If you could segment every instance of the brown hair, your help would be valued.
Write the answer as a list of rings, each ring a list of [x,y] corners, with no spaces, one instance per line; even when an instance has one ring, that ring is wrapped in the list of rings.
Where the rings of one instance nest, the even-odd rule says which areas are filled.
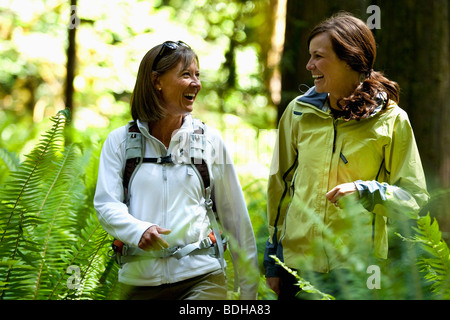
[[[399,103],[399,87],[397,83],[386,78],[382,72],[378,72],[373,70],[376,57],[376,43],[373,34],[363,21],[346,12],[340,12],[316,26],[311,33],[308,39],[308,49],[312,39],[318,34],[326,32],[330,37],[334,51],[339,59],[347,63],[354,71],[359,72],[362,76],[360,84],[349,97],[343,98],[338,101],[338,106],[342,108],[344,119],[348,120],[353,119],[359,120],[367,117],[378,107],[377,96],[381,93],[387,94],[387,98]]]
[[[178,46],[176,50],[162,57],[152,71],[153,62],[161,50],[162,43],[149,50],[143,58],[140,64],[134,89],[130,100],[132,120],[139,120],[152,123],[158,121],[166,116],[166,109],[162,106],[161,101],[160,94],[156,88],[154,81],[159,76],[178,65],[181,61],[183,64],[183,68],[187,68],[191,64],[194,59],[199,64],[198,57],[192,49],[184,46]]]

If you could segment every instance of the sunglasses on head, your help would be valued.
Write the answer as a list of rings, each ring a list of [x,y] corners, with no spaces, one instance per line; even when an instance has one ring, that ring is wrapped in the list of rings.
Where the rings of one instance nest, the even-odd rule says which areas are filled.
[[[162,44],[162,45],[160,50],[153,63],[152,67],[152,71],[154,71],[161,58],[170,53],[176,50],[177,48],[181,46],[186,48],[191,49],[190,46],[185,43],[181,41],[173,42],[175,41],[167,41]]]

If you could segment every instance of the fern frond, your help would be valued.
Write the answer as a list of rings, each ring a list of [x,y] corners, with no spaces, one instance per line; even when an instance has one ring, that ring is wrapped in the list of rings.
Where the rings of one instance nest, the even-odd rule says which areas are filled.
[[[102,255],[105,267],[98,281],[98,286],[92,292],[91,296],[96,299],[111,300],[118,299],[118,287],[119,283],[118,278],[118,272],[119,268],[118,265],[114,259],[108,256],[108,254],[104,254]],[[111,239],[108,245],[108,249],[111,242]]]
[[[1,149],[0,147],[0,160],[4,161],[5,166],[0,165],[0,169],[2,169],[0,175],[0,184],[10,172],[15,171],[16,171],[20,164],[20,160],[18,156],[14,153],[13,152],[9,152],[7,149],[2,147]],[[6,170],[3,170],[4,167],[6,167]]]
[[[0,268],[0,281],[4,284],[0,288],[0,298],[13,297],[27,298],[35,280],[35,273],[29,271],[36,268],[41,260],[39,242],[34,238],[33,229],[44,222],[35,214],[40,210],[38,205],[42,188],[42,184],[49,172],[55,155],[62,145],[65,116],[59,112],[52,120],[53,126],[47,133],[43,135],[39,143],[31,152],[15,171],[11,173],[0,193],[0,259],[8,265]],[[8,263],[12,261],[17,261],[17,263]]]
[[[316,288],[308,281],[299,276],[297,272],[291,269],[281,261],[274,255],[269,256],[274,259],[276,263],[282,266],[285,270],[296,278],[297,282],[296,284],[302,291],[307,292],[313,294],[318,294],[321,298],[323,300],[333,300],[335,299],[332,295],[321,292],[320,290]]]
[[[436,219],[432,220],[429,214],[421,217],[417,220],[417,228],[413,228],[416,232],[415,236],[411,238],[405,238],[399,235],[404,241],[407,241],[420,244],[425,253],[418,261],[417,263],[421,270],[421,271],[425,273],[425,279],[432,283],[431,290],[438,298],[445,299],[450,299],[450,251],[445,241],[443,240],[439,225]]]
[[[59,276],[53,285],[53,288],[50,293],[46,298],[49,299],[87,299],[92,298],[91,294],[99,284],[98,280],[102,277],[102,272],[104,272],[106,264],[106,259],[110,259],[106,253],[111,242],[111,238],[103,229],[97,219],[96,214],[91,214],[89,218],[86,222],[86,226],[80,231],[80,236],[72,245],[70,250],[62,258],[64,262],[64,266],[58,270]],[[79,279],[80,283],[77,288],[69,288],[66,284],[69,277],[66,271],[69,266],[77,266],[81,271],[81,275]]]
[[[81,178],[81,174],[78,169],[80,165],[79,148],[75,145],[71,145],[65,149],[62,156],[55,164],[53,173],[44,184],[48,188],[43,190],[42,198],[37,215],[47,222],[43,225],[38,226],[33,230],[34,234],[41,244],[41,255],[43,260],[40,265],[33,298],[36,299],[42,296],[42,291],[37,293],[41,283],[44,283],[44,288],[49,285],[48,280],[50,276],[45,270],[57,268],[61,265],[61,261],[60,256],[66,253],[70,243],[76,241],[77,219],[76,215],[80,207],[80,197],[83,193],[83,187]]]
[[[6,229],[9,229],[9,225],[13,220],[16,213],[21,213],[22,208],[28,212],[32,212],[36,210],[33,200],[38,191],[40,183],[48,172],[48,166],[57,150],[61,147],[61,142],[63,138],[63,131],[65,119],[59,112],[57,116],[52,118],[53,126],[43,137],[40,143],[34,148],[30,154],[26,156],[26,160],[20,165],[17,171],[13,172],[7,181],[0,195],[2,206],[0,212],[0,227],[3,231],[0,236],[0,243],[4,242]]]

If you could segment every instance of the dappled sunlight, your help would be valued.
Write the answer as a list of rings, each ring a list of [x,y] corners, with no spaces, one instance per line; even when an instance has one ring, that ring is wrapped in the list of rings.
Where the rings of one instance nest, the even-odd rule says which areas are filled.
[[[198,54],[202,89],[196,97],[192,115],[221,134],[242,186],[258,248],[259,270],[248,270],[260,279],[259,299],[276,299],[276,295],[265,285],[263,261],[264,247],[269,235],[267,217],[267,185],[277,138],[279,118],[289,102],[314,82],[305,66],[310,59],[307,44],[308,27],[332,14],[336,4],[289,0],[78,0],[73,8],[70,0],[0,0],[0,185],[0,298],[73,299],[117,299],[116,281],[118,269],[108,255],[111,240],[98,223],[92,204],[97,181],[100,151],[109,133],[131,121],[130,102],[141,60],[149,49],[168,40],[183,40]],[[433,292],[448,299],[448,246],[450,220],[447,214],[448,190],[439,189],[448,186],[448,149],[444,142],[448,140],[448,50],[442,49],[448,41],[448,15],[444,17],[439,6],[431,4],[425,8],[405,0],[375,6],[379,15],[370,17],[379,49],[376,67],[397,81],[402,89],[400,105],[407,113],[415,134],[433,199],[426,209],[437,214],[405,225],[391,223],[389,273],[380,263],[383,291],[374,290],[365,295],[371,299],[435,299]],[[365,19],[372,13],[363,9],[376,1],[362,0],[339,4],[340,9],[352,10]],[[86,275],[78,291],[67,287],[74,265]],[[349,234],[365,232],[358,230],[343,234],[329,233],[330,247]],[[367,270],[359,265],[359,256],[353,256],[355,269],[362,278],[368,278]],[[75,60],[73,81],[69,80],[67,62]],[[339,254],[346,257],[351,248],[343,246]],[[69,42],[75,44],[75,54],[68,53]],[[228,297],[235,299],[239,296],[229,287]],[[315,285],[311,279],[305,278],[301,285]],[[66,85],[73,85],[74,94],[66,93]],[[71,30],[76,40],[71,42],[68,36]],[[348,207],[348,213],[356,214],[352,207]],[[233,272],[230,260],[228,274]],[[2,290],[11,283],[11,290]],[[272,169],[279,170],[276,162]]]
[[[235,36],[243,42],[251,30],[244,30],[241,25],[247,19],[251,19],[256,9],[255,5],[233,3],[229,5],[189,1],[184,9],[160,5],[158,1],[100,1],[78,0],[76,10],[76,66],[74,82],[74,127],[81,133],[89,128],[110,129],[112,124],[126,123],[131,118],[127,115],[130,95],[133,89],[140,60],[151,47],[166,40],[182,40],[190,44],[199,56],[203,86],[193,114],[223,132],[234,127],[225,117],[235,114],[254,134],[261,128],[273,127],[276,114],[274,106],[270,105],[264,83],[256,76],[263,67],[264,61],[260,59],[260,54],[252,42],[243,43],[236,48],[235,62],[227,61],[226,55],[234,29],[239,25]],[[7,111],[19,115],[18,123],[30,121],[22,116],[32,109],[32,122],[40,122],[64,108],[65,67],[68,25],[72,13],[66,0],[48,1],[4,1],[0,3],[6,14],[2,18],[0,47],[5,53],[0,60],[0,65],[10,78],[4,78],[12,88],[0,93],[2,104]],[[226,87],[230,62],[236,65],[237,88]],[[246,124],[257,108],[262,109],[258,113],[258,125]],[[230,139],[231,149],[241,150],[246,147],[235,147],[242,139]],[[211,12],[211,16],[199,14],[202,6]],[[244,163],[255,163],[254,158]]]

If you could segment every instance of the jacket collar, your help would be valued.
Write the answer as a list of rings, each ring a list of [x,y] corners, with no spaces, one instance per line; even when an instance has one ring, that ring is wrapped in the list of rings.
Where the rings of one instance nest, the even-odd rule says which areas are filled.
[[[190,113],[183,118],[183,122],[180,128],[179,129],[174,131],[173,136],[178,133],[181,132],[192,132],[193,130],[192,117]],[[149,127],[147,122],[143,121],[142,121],[138,119],[137,122],[140,131],[146,138],[150,138],[151,134],[150,134],[148,129]]]
[[[297,102],[304,103],[314,106],[320,110],[324,111],[328,109],[325,105],[328,97],[328,93],[317,93],[314,85],[303,95],[297,98]],[[369,117],[373,116],[382,110],[387,101],[387,94],[383,92],[377,95],[377,100],[378,106]]]
[[[303,95],[298,98],[297,101],[300,102],[306,103],[314,106],[320,109],[322,109],[328,97],[328,93],[317,93],[314,86],[313,86]]]

